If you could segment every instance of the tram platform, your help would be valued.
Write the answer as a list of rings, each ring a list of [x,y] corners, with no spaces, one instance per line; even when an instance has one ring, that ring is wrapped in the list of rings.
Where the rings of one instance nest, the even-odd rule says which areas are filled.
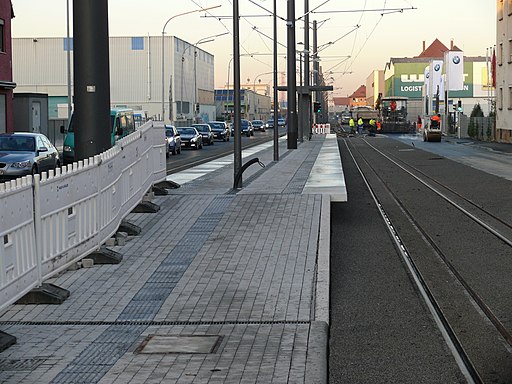
[[[266,382],[327,383],[327,359],[329,303],[330,202],[347,200],[344,176],[335,135],[316,135],[293,150],[286,150],[286,140],[280,140],[280,161],[273,161],[273,148],[270,143],[244,152],[244,163],[255,156],[265,167],[253,165],[244,172],[242,189],[233,191],[233,173],[232,155],[167,177],[181,188],[167,190],[168,194],[151,198],[160,207],[156,213],[131,213],[126,220],[142,229],[140,235],[127,237],[124,243],[108,247],[123,255],[120,264],[92,265],[83,261],[80,268],[65,271],[48,282],[71,291],[70,297],[60,305],[13,305],[0,318],[0,330],[16,337],[18,342],[0,354],[0,383],[215,383]]]

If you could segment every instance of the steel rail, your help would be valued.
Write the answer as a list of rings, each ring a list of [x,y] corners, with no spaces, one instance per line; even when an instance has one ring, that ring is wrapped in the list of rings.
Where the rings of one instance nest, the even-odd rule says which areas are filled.
[[[470,384],[479,384],[483,382],[466,352],[454,331],[451,327],[447,319],[429,287],[415,263],[383,207],[349,147],[346,139],[342,139],[356,167],[369,191],[390,234],[398,253],[400,254],[412,277],[420,293],[431,313],[443,337],[454,357],[462,373]],[[370,168],[375,171],[363,156],[363,159]],[[396,199],[392,192],[388,188],[388,191],[395,200]],[[405,212],[409,216],[407,212]]]

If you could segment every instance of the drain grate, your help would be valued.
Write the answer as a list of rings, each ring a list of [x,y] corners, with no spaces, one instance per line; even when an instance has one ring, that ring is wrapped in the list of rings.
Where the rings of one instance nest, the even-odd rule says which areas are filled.
[[[218,335],[162,335],[152,334],[147,337],[136,350],[135,353],[146,354],[208,354],[213,353],[218,349],[223,337]]]
[[[29,359],[18,359],[0,360],[0,371],[32,371],[42,364],[46,359],[40,358],[33,358]]]

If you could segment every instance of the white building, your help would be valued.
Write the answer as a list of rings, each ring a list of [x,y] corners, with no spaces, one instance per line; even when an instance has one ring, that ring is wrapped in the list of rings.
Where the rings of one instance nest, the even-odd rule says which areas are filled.
[[[110,94],[112,106],[121,105],[146,111],[149,117],[162,119],[162,94],[165,122],[170,120],[179,125],[187,125],[197,117],[207,121],[215,119],[214,85],[214,56],[199,48],[174,36],[165,36],[164,41],[160,35],[144,37],[110,37]],[[17,84],[16,93],[48,93],[50,119],[67,118],[67,49],[66,38],[13,38],[13,79]],[[73,59],[71,54],[71,87],[73,84]],[[165,58],[163,69],[162,50]]]
[[[497,25],[496,66],[496,141],[512,143],[512,0],[497,0]]]

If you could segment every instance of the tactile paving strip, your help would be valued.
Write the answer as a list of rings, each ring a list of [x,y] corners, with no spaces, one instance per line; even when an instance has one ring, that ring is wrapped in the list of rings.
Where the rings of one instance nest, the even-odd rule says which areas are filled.
[[[117,321],[148,321],[152,320],[176,285],[180,278],[217,225],[235,197],[226,195],[215,198],[182,239],[157,268],[129,303],[118,317]],[[51,383],[96,383],[105,375],[121,356],[123,356],[145,330],[148,325],[112,325],[107,329],[61,372],[54,379]]]

